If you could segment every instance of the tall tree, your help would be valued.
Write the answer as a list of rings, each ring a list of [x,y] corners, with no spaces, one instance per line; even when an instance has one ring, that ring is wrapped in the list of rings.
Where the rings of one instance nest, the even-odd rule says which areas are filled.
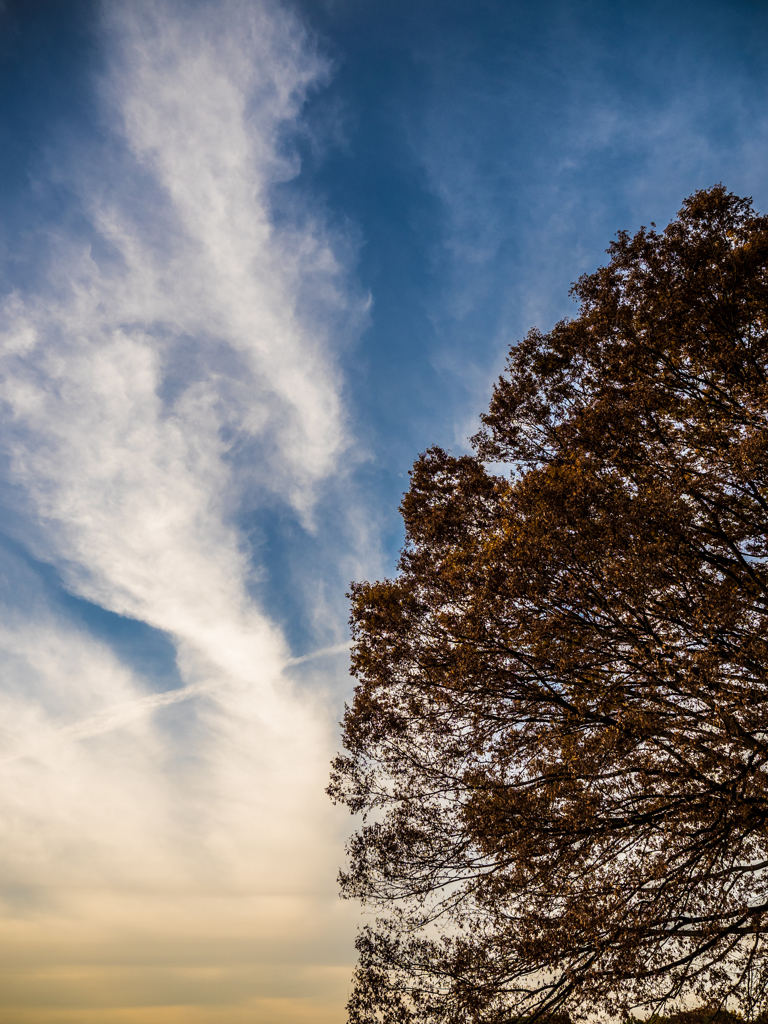
[[[607,266],[577,281],[580,314],[513,347],[471,455],[457,458],[435,447],[417,459],[402,507],[407,537],[395,579],[352,586],[353,669],[358,681],[329,793],[366,819],[351,840],[342,893],[386,912],[358,937],[359,963],[349,1012],[352,1023],[501,1022],[565,1011],[615,1013],[698,997],[755,1011],[766,987],[768,907],[768,219],[720,186],[693,194],[667,229],[618,234]]]

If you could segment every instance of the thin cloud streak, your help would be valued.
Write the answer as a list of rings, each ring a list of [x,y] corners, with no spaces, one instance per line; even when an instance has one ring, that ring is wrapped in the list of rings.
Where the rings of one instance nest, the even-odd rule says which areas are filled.
[[[58,739],[74,741],[96,737],[122,728],[132,722],[152,712],[214,691],[222,682],[213,678],[161,693],[151,694],[112,706],[83,720],[59,729],[56,734]],[[296,658],[289,658],[284,664],[288,667],[304,664],[317,659],[347,652],[350,647],[349,642],[324,648]],[[0,764],[35,756],[42,747],[20,750],[0,757]]]

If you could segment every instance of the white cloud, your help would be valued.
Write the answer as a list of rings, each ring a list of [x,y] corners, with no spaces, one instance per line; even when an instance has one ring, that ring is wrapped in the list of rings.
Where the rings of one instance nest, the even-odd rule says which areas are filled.
[[[0,791],[7,893],[31,889],[81,915],[112,914],[122,886],[138,886],[143,894],[125,914],[141,932],[158,913],[150,891],[190,893],[183,927],[204,937],[212,919],[195,919],[192,903],[220,884],[238,897],[275,896],[253,933],[268,931],[296,894],[330,894],[333,828],[322,792],[329,742],[325,712],[293,694],[283,674],[292,660],[281,632],[249,595],[250,564],[236,522],[245,495],[283,502],[309,526],[316,485],[335,473],[348,442],[330,330],[345,306],[344,273],[321,222],[307,217],[279,228],[271,211],[271,190],[298,170],[284,148],[308,90],[327,73],[292,15],[263,3],[170,4],[154,0],[106,5],[104,26],[109,68],[101,84],[112,148],[61,156],[92,225],[92,245],[63,233],[51,243],[48,287],[8,298],[3,308],[0,386],[8,475],[33,525],[16,533],[38,557],[54,565],[71,591],[110,610],[167,631],[176,644],[183,689],[156,695],[105,648],[44,602],[4,620],[0,641],[21,680],[0,698],[10,735],[0,756],[7,779]],[[95,883],[113,896],[93,903],[83,893]],[[0,928],[0,946],[15,939],[10,917]],[[234,912],[230,904],[217,918],[222,928]]]

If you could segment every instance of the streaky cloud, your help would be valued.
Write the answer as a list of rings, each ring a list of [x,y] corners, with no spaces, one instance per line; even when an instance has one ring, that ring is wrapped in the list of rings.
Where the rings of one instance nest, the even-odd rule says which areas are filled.
[[[333,325],[358,313],[346,284],[347,269],[320,217],[304,213],[276,215],[273,190],[299,170],[289,148],[308,90],[321,86],[327,71],[296,18],[277,5],[228,1],[214,5],[144,2],[103,5],[103,34],[108,67],[100,83],[109,144],[61,153],[61,163],[90,226],[90,241],[63,228],[49,236],[47,285],[7,296],[1,310],[0,387],[8,477],[17,504],[16,539],[55,569],[72,594],[166,632],[175,643],[182,687],[159,694],[41,596],[34,613],[8,618],[0,637],[19,674],[19,686],[0,697],[14,726],[0,755],[7,777],[0,799],[9,859],[4,891],[32,891],[41,929],[53,907],[109,934],[150,934],[161,898],[176,898],[177,933],[205,948],[211,932],[210,908],[201,913],[199,901],[224,878],[237,899],[271,895],[241,941],[268,934],[291,902],[332,898],[335,825],[321,792],[331,743],[327,709],[293,688],[286,670],[347,648],[343,644],[292,659],[282,632],[252,595],[259,572],[238,523],[244,506],[279,505],[310,531],[317,488],[338,473],[349,444]],[[14,945],[20,921],[11,912],[0,926],[0,946]],[[238,909],[223,900],[213,930],[226,932]],[[93,899],[92,879],[105,898]]]

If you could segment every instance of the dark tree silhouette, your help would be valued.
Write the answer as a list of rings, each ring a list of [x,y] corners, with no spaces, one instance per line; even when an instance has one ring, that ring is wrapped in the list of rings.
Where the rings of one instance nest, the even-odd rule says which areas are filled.
[[[686,997],[756,1013],[765,989],[768,881],[768,219],[720,186],[692,195],[667,229],[618,234],[607,266],[577,281],[580,314],[545,335],[535,330],[512,351],[470,456],[455,458],[435,447],[417,459],[402,507],[407,537],[396,579],[353,585],[353,670],[359,683],[344,722],[345,754],[335,760],[330,794],[367,818],[351,841],[342,894],[386,911],[358,940],[359,963],[349,1012],[353,1023],[512,1022],[533,1017],[683,1005]]]

